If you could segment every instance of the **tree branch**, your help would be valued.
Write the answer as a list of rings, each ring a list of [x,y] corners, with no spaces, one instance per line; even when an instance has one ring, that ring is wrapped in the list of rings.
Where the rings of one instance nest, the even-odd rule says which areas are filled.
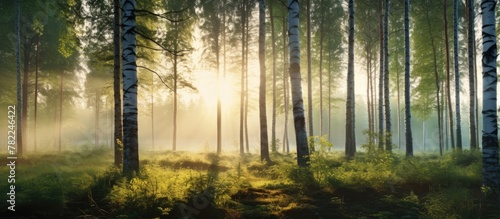
[[[159,74],[159,73],[151,69],[144,66],[137,66],[138,68],[142,68],[151,72],[157,75],[158,77],[165,86],[172,91],[173,91],[166,83]]]

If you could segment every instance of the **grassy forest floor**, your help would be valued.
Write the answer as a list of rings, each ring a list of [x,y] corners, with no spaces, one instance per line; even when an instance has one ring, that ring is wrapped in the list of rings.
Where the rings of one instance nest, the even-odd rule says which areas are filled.
[[[310,169],[297,168],[295,155],[271,154],[272,163],[268,164],[259,161],[259,155],[222,154],[183,152],[145,152],[140,155],[141,174],[131,179],[122,178],[118,170],[112,167],[113,155],[110,150],[88,150],[58,154],[30,154],[16,161],[16,209],[15,214],[7,210],[8,204],[4,200],[0,215],[11,215],[17,218],[208,218],[353,218],[500,218],[500,205],[498,193],[481,186],[481,152],[449,153],[443,156],[429,155],[419,155],[412,158],[382,152],[358,153],[355,158],[347,160],[341,153],[329,153],[323,148],[311,156]],[[6,178],[0,180],[0,187],[5,194],[9,190],[7,182],[8,166],[1,165],[0,174]],[[7,155],[0,155],[1,163],[8,163]]]

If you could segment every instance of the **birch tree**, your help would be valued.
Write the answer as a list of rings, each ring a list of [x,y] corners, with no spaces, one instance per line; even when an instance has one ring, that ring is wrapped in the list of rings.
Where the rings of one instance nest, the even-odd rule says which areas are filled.
[[[496,33],[495,14],[496,0],[482,0],[481,2],[483,50],[482,51],[482,59],[483,97],[482,101],[483,109],[482,113],[483,115],[482,155],[483,165],[482,169],[483,175],[483,185],[490,187],[500,188],[500,174],[498,142],[497,105],[497,52]]]
[[[302,91],[300,69],[300,49],[299,26],[299,0],[288,0],[287,4],[288,6],[288,27],[290,55],[290,66],[289,70],[292,95],[292,101],[294,121],[297,149],[297,157],[298,165],[303,167],[308,166],[309,156],[309,152],[306,127],[305,123],[304,108],[302,95]]]
[[[123,146],[123,174],[129,175],[139,171],[138,137],[138,124],[137,117],[138,113],[137,106],[137,86],[138,82],[137,77],[136,52],[136,31],[135,33],[136,23],[135,16],[136,4],[136,0],[122,0],[122,34],[123,46],[122,50],[123,72],[123,133],[124,137]]]

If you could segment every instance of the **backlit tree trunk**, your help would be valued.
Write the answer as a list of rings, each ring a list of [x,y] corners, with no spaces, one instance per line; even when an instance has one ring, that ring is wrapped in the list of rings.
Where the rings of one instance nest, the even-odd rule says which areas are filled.
[[[459,66],[459,62],[458,57],[459,59],[458,38],[458,0],[454,0],[454,56],[454,60],[455,82],[455,100],[456,122],[456,138],[457,140],[456,145],[458,150],[462,150],[461,122],[460,113],[460,79]]]
[[[389,27],[390,2],[390,0],[386,0],[385,3],[384,27],[384,84],[384,88],[385,120],[386,130],[384,134],[385,138],[385,147],[387,151],[392,151],[392,144],[391,121],[390,103],[389,84],[389,68],[388,39],[389,35],[388,31]]]
[[[259,0],[259,52],[260,74],[260,86],[259,99],[260,129],[261,161],[265,160],[270,162],[268,142],[267,122],[266,107],[266,77],[265,54],[265,0]]]
[[[273,6],[273,2],[275,1],[271,1],[269,5],[270,20],[271,28],[271,34],[272,56],[272,66],[273,88],[273,98],[272,103],[273,101],[272,115],[271,144],[271,148],[272,152],[276,152],[277,150],[276,139],[276,113],[277,101],[276,80],[276,55],[275,36],[274,23]]]
[[[121,12],[120,7],[120,0],[114,0],[114,33],[113,37],[114,49],[114,58],[113,81],[114,109],[114,164],[117,168],[121,167],[123,160],[123,138],[122,115],[121,87],[120,79],[121,61],[121,46],[120,17]]]
[[[405,16],[404,20],[405,30],[405,130],[406,152],[406,156],[413,156],[413,142],[412,138],[411,115],[411,110],[410,79],[410,49],[409,20],[409,16],[410,0],[405,0]]]
[[[455,147],[454,135],[453,128],[454,127],[453,122],[453,116],[451,98],[451,92],[450,88],[451,84],[450,74],[449,53],[448,31],[447,12],[447,1],[445,0],[443,1],[444,21],[445,42],[446,60],[446,91],[447,101],[449,120],[450,131],[451,141],[451,146],[453,150]]]
[[[468,7],[468,39],[469,75],[469,112],[470,134],[470,145],[471,149],[477,149],[477,143],[476,145],[477,140],[476,131],[476,119],[475,114],[476,108],[475,99],[476,101],[475,84],[474,53],[475,48],[474,43],[475,39],[474,26],[474,15],[475,17],[474,8],[474,4],[473,0],[468,0],[467,9]]]
[[[348,157],[353,157],[356,152],[355,127],[355,113],[354,80],[354,0],[349,0],[348,8],[349,12],[349,16],[348,33],[349,33],[348,40],[348,61],[347,84],[347,90],[346,113],[346,136],[345,155]]]

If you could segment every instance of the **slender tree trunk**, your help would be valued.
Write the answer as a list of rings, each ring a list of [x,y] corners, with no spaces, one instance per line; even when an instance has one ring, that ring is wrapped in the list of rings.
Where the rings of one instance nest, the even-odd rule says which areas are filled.
[[[176,54],[174,54],[174,65],[173,63],[174,71],[174,76],[173,83],[174,81],[173,88],[173,140],[172,138],[173,142],[173,151],[176,151],[176,147],[177,137],[176,139],[177,133],[177,111],[178,105],[177,107],[178,102],[177,98],[178,98],[177,94],[178,86],[178,81],[177,62],[177,58],[178,58]]]
[[[437,52],[435,47],[433,38],[431,36],[431,42],[433,47],[434,73],[436,81],[436,86],[437,106],[438,123],[439,135],[439,147],[440,155],[444,154],[443,153],[443,137],[442,122],[441,109],[440,86],[440,79],[438,74],[437,65]]]
[[[355,113],[354,78],[354,0],[349,0],[348,6],[349,12],[349,25],[348,48],[348,61],[347,84],[347,90],[346,113],[346,136],[345,155],[348,157],[353,157],[356,152],[355,127]]]
[[[222,35],[223,39],[222,43],[223,49],[223,81],[227,80],[226,79],[226,0],[223,0],[222,15],[223,16],[222,23]],[[220,150],[218,150],[218,154],[222,152],[222,128],[221,126],[218,136],[219,134],[220,140]],[[220,64],[218,60],[219,60],[219,56],[217,53],[217,61],[218,65]],[[216,68],[219,69],[219,67]],[[223,115],[219,116],[222,117],[222,116]],[[220,89],[219,92],[220,94]]]
[[[260,122],[261,152],[261,161],[265,160],[270,163],[268,140],[267,124],[266,105],[266,77],[265,54],[265,27],[266,29],[265,20],[265,0],[259,0],[259,52],[260,74],[260,82],[259,105]]]
[[[96,149],[99,145],[99,112],[100,108],[99,104],[100,100],[100,93],[97,91],[96,90],[95,97],[95,117],[94,121],[95,125],[94,130],[95,128],[94,135],[95,133],[94,142]],[[62,96],[62,81],[61,83],[61,98]],[[61,82],[62,80],[63,75],[61,73]]]
[[[368,124],[368,133],[369,131],[368,139],[370,146],[373,142],[373,140],[372,136],[373,130],[371,129],[372,125],[371,102],[370,95],[370,91],[371,71],[371,58],[370,47],[369,43],[366,43],[365,47],[366,59],[366,67],[367,83],[366,90],[367,100],[367,104]]]
[[[384,102],[383,88],[384,76],[384,57],[383,29],[384,31],[383,24],[383,15],[382,4],[383,6],[382,0],[379,0],[379,27],[380,49],[380,62],[379,66],[380,70],[379,77],[379,95],[378,104],[379,116],[378,120],[379,122],[379,145],[379,149],[382,150],[384,149],[385,132],[384,129],[384,110],[383,106]]]
[[[475,17],[474,9],[474,5],[473,0],[468,0],[468,6],[467,4],[468,12],[468,46],[469,68],[469,111],[470,133],[470,145],[471,149],[477,149],[478,147],[476,143],[477,140],[476,131],[475,103],[476,96],[475,91],[475,84],[474,63],[475,59],[474,58],[474,49],[475,51],[474,43],[475,39],[474,26],[474,15]]]
[[[321,137],[323,134],[323,73],[323,65],[322,67],[323,59],[323,45],[324,35],[322,29],[323,31],[323,26],[324,25],[320,24],[320,40],[319,63],[319,77],[320,97],[320,105],[319,112],[320,116],[319,123],[319,136]]]
[[[155,132],[154,123],[154,91],[154,77],[152,77],[151,82],[151,133],[152,147],[152,151],[155,151],[155,139],[154,130]]]
[[[121,40],[120,23],[121,15],[120,4],[120,0],[114,0],[114,33],[113,37],[114,49],[114,63],[113,78],[114,112],[114,163],[115,167],[120,168],[123,162],[123,137],[122,116],[121,83],[120,79],[121,71]]]
[[[456,130],[457,148],[460,152],[462,149],[462,142],[461,129],[460,106],[460,79],[459,66],[459,62],[458,57],[459,59],[458,38],[458,0],[454,0],[454,59],[455,81],[455,100],[456,122]]]
[[[24,120],[27,119],[20,116],[22,113],[23,104],[22,99],[22,85],[21,72],[20,49],[21,40],[20,35],[20,0],[17,0],[16,3],[16,47],[15,51],[16,53],[16,67],[17,75],[16,73],[17,87],[17,105],[16,109],[17,123],[17,137],[16,141],[17,149],[17,154],[22,156],[23,152],[23,129],[22,125]]]
[[[34,107],[34,150],[36,153],[37,149],[37,123],[38,105],[38,91],[39,67],[38,65],[39,61],[39,54],[40,46],[39,39],[39,35],[37,35],[36,38],[36,49],[35,68],[35,88]]]
[[[63,110],[62,112],[63,104],[63,88],[64,76],[64,72],[61,72],[60,86],[59,105],[59,121],[58,140],[58,144],[59,152],[63,151],[62,150],[62,146],[61,142],[62,136],[62,116]]]
[[[312,95],[312,74],[311,47],[311,29],[310,14],[311,0],[306,0],[306,24],[307,28],[306,32],[307,42],[306,40],[307,60],[307,79],[308,85],[307,83],[308,107],[309,136],[314,136],[313,123],[313,116]],[[314,151],[314,145],[311,145],[311,150]]]
[[[386,127],[385,138],[386,138],[385,143],[386,143],[385,147],[387,151],[392,151],[392,143],[391,120],[390,104],[389,81],[389,68],[388,39],[389,35],[388,30],[389,24],[390,2],[390,0],[385,0],[385,5],[384,28],[384,89],[385,111],[385,123]]]
[[[332,109],[331,102],[331,92],[332,80],[331,61],[332,59],[331,54],[332,50],[330,49],[329,48],[328,55],[328,142],[332,142],[331,133],[331,107]]]
[[[241,16],[242,21],[241,34],[242,39],[241,42],[242,47],[241,52],[242,50],[241,58],[242,56],[241,67],[241,74],[240,105],[240,154],[244,154],[244,113],[245,83],[245,13],[244,15],[245,9],[245,0],[243,0],[242,7],[242,18]]]
[[[482,156],[483,164],[483,185],[489,187],[500,188],[500,177],[499,154],[498,138],[497,91],[497,49],[495,15],[496,1],[494,0],[482,0],[481,3],[483,47],[482,55],[483,77],[483,114]]]
[[[288,27],[290,54],[290,69],[289,67],[292,97],[295,131],[297,148],[297,157],[298,165],[302,167],[308,166],[309,158],[309,153],[307,135],[304,112],[300,71],[300,48],[299,25],[299,0],[288,0],[288,19],[289,23]]]
[[[286,24],[286,18],[284,15],[283,17],[282,33],[283,41],[283,89],[284,95],[283,93],[284,101],[284,116],[285,122],[284,126],[283,147],[283,152],[289,153],[288,131],[288,107],[289,109],[288,103],[289,97],[288,95],[289,93],[287,85],[287,79],[286,75],[287,71],[287,55]]]
[[[249,6],[247,0],[246,2],[245,9],[246,23],[245,32],[246,30],[245,53],[245,99],[244,120],[245,139],[246,153],[250,153],[249,149],[249,145],[248,124],[248,112],[249,106],[248,108],[249,96],[249,70],[248,72],[249,65],[248,67],[249,59],[249,40],[250,36],[249,31],[249,17],[248,8]]]
[[[136,0],[122,0],[122,13],[123,53],[123,131],[124,139],[123,143],[124,147],[123,162],[123,173],[126,175],[131,176],[133,172],[139,173],[138,134],[138,126],[137,117],[138,113],[137,106],[137,83],[136,48],[136,40],[135,29],[136,25],[135,16]]]
[[[17,136],[18,142],[22,137],[22,141],[24,144],[25,148],[22,147],[22,149],[26,149],[28,145],[27,143],[28,129],[27,121],[28,115],[28,100],[29,80],[30,64],[31,50],[30,52],[31,44],[30,39],[25,38],[24,49],[24,63],[22,87],[22,115],[21,113],[22,120],[20,124],[21,126],[23,135],[21,136]],[[19,150],[18,148],[18,152],[19,154]]]
[[[447,11],[447,1],[445,0],[443,1],[444,9],[444,16],[445,38],[446,60],[446,75],[447,79],[446,84],[446,89],[448,105],[448,113],[450,130],[451,144],[452,149],[455,149],[454,133],[453,130],[454,130],[453,119],[452,105],[451,98],[451,88],[450,90],[451,85],[450,72],[449,51],[448,32]]]
[[[216,65],[217,91],[217,154],[220,154],[222,151],[222,121],[221,106],[220,81],[220,65],[219,58],[220,60],[219,47],[219,34],[216,34],[215,40],[216,54]],[[221,27],[224,28],[226,27]]]
[[[273,2],[275,1],[270,1],[269,8],[270,18],[271,30],[271,34],[272,56],[272,64],[273,96],[272,116],[271,143],[271,149],[272,153],[277,151],[276,140],[276,116],[277,100],[277,96],[276,83],[277,85],[276,76],[276,54],[274,22],[273,7]]]
[[[405,0],[405,16],[404,20],[405,30],[405,134],[406,152],[406,156],[409,157],[413,156],[413,142],[411,122],[411,97],[410,92],[411,94],[410,77],[410,36],[409,31],[410,27],[409,26],[410,0]]]

